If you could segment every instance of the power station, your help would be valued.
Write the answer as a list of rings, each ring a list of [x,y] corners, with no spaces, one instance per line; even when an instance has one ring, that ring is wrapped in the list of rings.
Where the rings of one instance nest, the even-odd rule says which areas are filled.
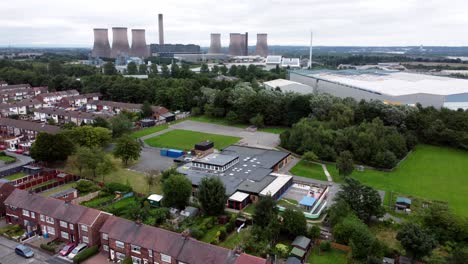
[[[220,54],[222,53],[221,40],[221,34],[217,33],[212,33],[211,36],[211,38],[209,52],[207,53],[212,54]]]
[[[259,33],[258,35],[257,33],[257,38],[256,49],[255,54],[263,57],[267,57],[268,53],[267,34],[263,33]]]
[[[108,29],[98,28],[97,28],[93,30],[94,32],[94,43],[92,51],[92,56],[95,57],[103,57],[107,58],[110,57],[111,50],[109,41],[108,36]]]
[[[145,33],[145,29],[132,29],[132,45],[130,51],[130,56],[135,57],[145,58],[149,56],[149,48],[146,43]]]
[[[127,28],[125,27],[113,27],[112,30],[113,34],[113,38],[111,52],[111,57],[114,58],[120,55],[127,54],[128,56],[129,52],[129,45],[127,32]]]

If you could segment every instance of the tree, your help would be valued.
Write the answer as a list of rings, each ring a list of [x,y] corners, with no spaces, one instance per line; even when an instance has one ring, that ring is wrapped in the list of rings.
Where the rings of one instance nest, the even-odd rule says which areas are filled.
[[[284,232],[292,236],[304,235],[307,231],[307,222],[303,212],[294,210],[292,209],[286,209],[282,215],[283,219],[283,223],[282,228]]]
[[[278,243],[275,247],[275,251],[278,253],[280,257],[285,258],[288,256],[289,251],[290,251],[288,246],[284,244]]]
[[[157,177],[161,173],[157,170],[149,170],[151,171],[147,171],[147,173],[145,175],[145,180],[148,186],[148,193],[150,193],[152,186],[156,183]]]
[[[358,181],[354,179],[350,178],[345,178],[345,184],[341,186],[341,190],[337,193],[336,198],[337,201],[342,200],[347,203],[349,207],[362,221],[368,222],[372,216],[380,217],[383,216],[384,210],[381,204],[381,198],[377,191],[367,186],[363,185]]]
[[[127,74],[132,75],[136,75],[138,72],[137,66],[135,62],[131,61],[133,62],[128,63],[127,66]]]
[[[112,136],[115,138],[122,136],[122,135],[131,133],[133,126],[132,121],[124,114],[126,113],[121,113],[111,119],[110,121],[112,129]]]
[[[143,63],[139,65],[138,69],[138,73],[141,75],[146,75],[147,73],[147,65],[144,63]]]
[[[278,215],[278,210],[276,206],[276,200],[270,196],[267,196],[260,198],[255,208],[253,216],[253,224],[261,227],[265,227],[268,226],[268,225],[272,219],[276,219]]]
[[[167,207],[175,207],[179,209],[184,209],[188,203],[192,192],[192,185],[190,181],[183,175],[179,174],[174,174],[169,177],[166,181],[164,181],[162,186],[164,198],[162,203]]]
[[[336,162],[336,166],[338,170],[340,175],[344,176],[348,176],[349,175],[353,172],[354,168],[353,157],[350,151],[342,151],[339,155]]]
[[[117,140],[115,149],[114,150],[114,156],[120,158],[126,167],[128,165],[128,161],[133,160],[137,160],[140,156],[141,151],[141,147],[140,143],[128,135],[124,135]]]
[[[110,125],[108,121],[105,119],[101,117],[96,117],[94,120],[94,122],[92,124],[93,127],[100,127],[108,129],[110,129]]]
[[[152,107],[150,103],[147,101],[145,101],[142,106],[141,109],[141,115],[143,118],[152,117],[153,113]]]
[[[117,75],[118,72],[117,71],[115,67],[114,63],[110,62],[106,62],[108,63],[105,63],[103,67],[104,71],[104,75]]]
[[[104,175],[109,173],[113,169],[113,165],[107,154],[99,148],[91,148],[83,147],[74,155],[79,155],[79,159],[72,159],[72,162],[76,162],[73,165],[77,167],[77,168],[86,169],[92,172],[92,176],[95,180],[98,173],[102,175],[104,180]]]
[[[226,190],[224,185],[222,181],[217,177],[204,177],[202,180],[200,185],[198,189],[198,199],[204,212],[208,215],[216,216],[224,213],[225,206],[226,202],[226,198],[225,194]]]
[[[158,74],[158,65],[156,63],[152,63],[150,67],[151,71],[151,73],[156,74]]]
[[[452,255],[449,260],[449,263],[454,264],[465,264],[468,259],[468,246],[458,246],[454,251]]]
[[[208,74],[209,73],[209,69],[207,64],[205,63],[203,63],[200,68],[200,73],[204,74]]]
[[[425,256],[429,255],[432,250],[436,245],[435,241],[432,235],[422,229],[417,225],[413,223],[405,223],[397,234],[396,238],[399,240],[406,252],[411,255],[412,259],[419,259]]]
[[[111,131],[105,128],[88,126],[84,126],[76,127],[70,130],[64,132],[70,139],[73,142],[79,146],[83,146],[91,148],[98,147],[102,147],[107,145],[110,141],[112,137],[111,135]]]
[[[314,161],[318,159],[317,155],[312,151],[307,151],[309,152],[304,153],[302,157],[303,160],[310,162]]]
[[[63,68],[61,63],[59,62],[61,61],[54,60],[49,63],[48,68],[49,75],[56,76],[54,75],[59,75],[63,73]]]
[[[31,157],[36,161],[51,162],[59,161],[63,161],[67,159],[69,155],[73,154],[74,146],[70,139],[62,133],[54,135],[42,132],[38,134],[38,135],[30,150]]]
[[[82,171],[83,173],[83,169],[87,168],[87,157],[91,156],[92,153],[89,153],[92,151],[87,147],[78,147],[75,153],[71,156],[69,156],[67,163],[73,168],[78,169],[80,177],[81,176],[83,176]]]
[[[234,123],[238,122],[238,118],[237,114],[233,111],[229,111],[226,115],[226,117],[225,117],[227,121],[231,124],[236,124]]]
[[[169,78],[171,76],[170,73],[168,66],[165,64],[163,64],[161,70],[162,77],[167,78]]]

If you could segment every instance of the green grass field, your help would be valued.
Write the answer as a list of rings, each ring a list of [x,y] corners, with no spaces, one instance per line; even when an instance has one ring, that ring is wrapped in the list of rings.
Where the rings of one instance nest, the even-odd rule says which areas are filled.
[[[21,178],[27,175],[27,174],[20,172],[4,177],[3,179],[5,179],[11,181]]]
[[[394,171],[389,173],[367,169],[363,172],[354,171],[351,176],[357,179],[363,183],[377,189],[415,196],[430,200],[446,201],[455,213],[468,217],[468,206],[466,206],[466,195],[468,192],[468,152],[449,148],[426,145],[418,145],[415,149]],[[338,175],[335,165],[326,165],[329,171],[335,181],[342,182],[343,178]]]
[[[132,133],[131,136],[132,137],[136,139],[136,138],[140,138],[147,135],[161,131],[168,128],[170,126],[167,124],[162,124],[164,125],[155,126],[138,130]]]
[[[301,160],[289,171],[294,175],[325,181],[327,181],[327,177],[324,173],[322,166],[317,164]]]
[[[185,130],[173,130],[164,134],[145,140],[147,144],[154,147],[169,148],[183,150],[188,150],[193,148],[196,143],[207,140],[213,141],[216,149],[222,149],[230,145],[238,142],[242,138],[236,137],[219,135]]]
[[[346,253],[343,252],[335,249],[332,249],[328,252],[320,252],[320,256],[318,251],[318,247],[315,247],[310,255],[308,259],[308,263],[319,264],[346,264],[347,262]]]
[[[250,126],[246,124],[236,123],[233,124],[229,122],[224,118],[218,118],[203,116],[193,116],[188,119],[191,120],[201,122],[210,123],[219,125],[230,126],[244,129]],[[276,134],[280,134],[289,128],[285,127],[277,127],[271,126],[273,127],[267,127],[259,128],[258,131],[262,132],[266,132]]]
[[[1,161],[10,162],[15,162],[16,160],[16,158],[5,155],[0,155],[0,159]]]
[[[71,188],[75,188],[76,184],[77,183],[73,182],[71,183],[65,184],[56,188],[52,189],[49,190],[41,193],[41,195],[46,196],[50,196],[59,192],[67,190]]]

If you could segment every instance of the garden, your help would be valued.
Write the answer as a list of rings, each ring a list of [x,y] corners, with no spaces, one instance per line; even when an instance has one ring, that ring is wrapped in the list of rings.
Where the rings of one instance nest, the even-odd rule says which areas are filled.
[[[184,130],[173,130],[158,136],[147,139],[145,141],[149,146],[155,147],[175,149],[184,150],[188,150],[193,149],[194,145],[202,141],[209,141],[213,142],[217,149],[222,149],[228,146],[238,142],[241,138],[237,137],[214,134],[199,132]]]
[[[12,163],[16,161],[16,158],[6,155],[7,154],[3,151],[0,151],[0,161],[4,161],[6,163]]]

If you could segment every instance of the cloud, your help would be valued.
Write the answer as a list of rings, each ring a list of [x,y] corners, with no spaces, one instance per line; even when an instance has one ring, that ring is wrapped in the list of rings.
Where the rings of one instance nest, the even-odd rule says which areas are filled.
[[[8,5],[1,5],[0,32],[0,45],[26,45],[34,43],[47,43],[58,45],[92,46],[93,38],[93,28],[102,27],[125,26],[129,28],[145,28],[148,43],[157,43],[157,13],[164,13],[165,37],[167,43],[191,43],[208,46],[210,32],[222,33],[222,44],[227,47],[229,32],[250,32],[250,45],[255,45],[255,33],[269,33],[269,44],[290,45],[307,45],[310,30],[314,30],[314,41],[316,45],[468,45],[468,35],[466,31],[468,17],[464,11],[468,9],[468,2],[464,0],[441,1],[437,0],[257,0],[239,0],[235,1],[219,0],[181,0],[165,1],[143,0],[45,0],[39,1],[24,0],[20,1],[8,1]]]

